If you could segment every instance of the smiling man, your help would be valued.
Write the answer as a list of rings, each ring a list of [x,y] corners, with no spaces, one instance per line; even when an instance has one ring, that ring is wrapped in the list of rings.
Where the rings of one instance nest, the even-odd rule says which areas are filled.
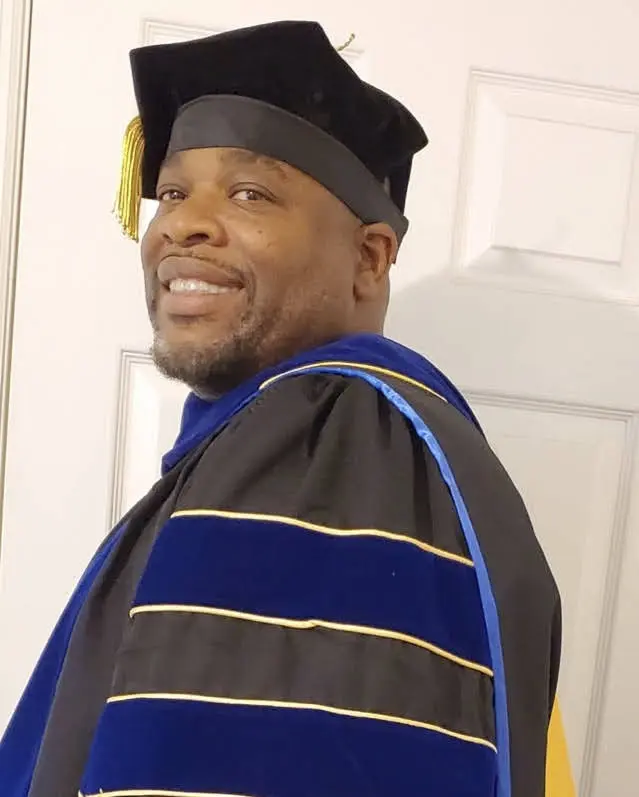
[[[156,335],[154,350],[156,363],[168,376],[183,380],[202,395],[221,394],[264,369],[299,353],[345,335],[382,329],[389,267],[397,252],[397,237],[388,224],[362,224],[355,214],[317,181],[289,165],[238,148],[218,147],[173,152],[161,166],[156,189],[159,211],[142,243],[148,303]],[[206,100],[216,114],[216,98]],[[356,268],[343,266],[360,259]],[[200,100],[193,108],[206,105]]]
[[[163,477],[103,543],[70,601],[0,745],[2,797],[134,796],[373,797],[538,797],[543,794],[547,735],[559,667],[560,615],[558,592],[518,494],[493,454],[464,398],[428,361],[381,335],[389,296],[389,273],[408,225],[403,212],[413,156],[427,144],[422,127],[398,101],[361,81],[314,23],[294,22],[261,26],[187,43],[146,47],[131,53],[139,115],[127,132],[118,210],[125,230],[136,239],[141,196],[159,202],[141,247],[155,363],[168,376],[191,386],[178,439],[163,461]]]

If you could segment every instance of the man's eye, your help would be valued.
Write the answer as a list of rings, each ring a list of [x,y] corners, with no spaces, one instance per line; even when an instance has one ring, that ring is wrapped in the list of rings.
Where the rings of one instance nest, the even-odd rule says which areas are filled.
[[[161,202],[179,201],[184,199],[185,197],[184,193],[176,189],[167,189],[158,193],[157,200]]]
[[[233,191],[231,195],[233,199],[238,199],[241,201],[253,202],[265,200],[267,201],[271,201],[269,196],[266,193],[254,188],[240,188]]]

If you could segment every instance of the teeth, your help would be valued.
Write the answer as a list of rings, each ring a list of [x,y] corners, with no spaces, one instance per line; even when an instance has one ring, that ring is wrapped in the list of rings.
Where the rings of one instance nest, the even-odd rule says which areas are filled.
[[[222,286],[209,283],[196,279],[183,279],[179,278],[172,280],[169,284],[169,289],[171,293],[201,293],[218,294],[227,293],[234,289],[227,286]]]

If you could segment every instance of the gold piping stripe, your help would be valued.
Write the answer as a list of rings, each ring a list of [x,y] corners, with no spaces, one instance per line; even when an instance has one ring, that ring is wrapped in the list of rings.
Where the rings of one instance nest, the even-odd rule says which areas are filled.
[[[475,564],[466,557],[443,550],[406,535],[399,534],[375,529],[340,529],[323,526],[294,518],[276,515],[234,512],[222,510],[204,509],[195,509],[193,510],[181,510],[173,513],[172,518],[191,517],[217,517],[240,520],[250,520],[285,524],[320,533],[336,536],[368,536],[384,538],[397,542],[408,543],[436,556],[459,563],[472,568]]]
[[[170,693],[139,693],[127,695],[116,695],[107,700],[107,704],[113,704],[137,700],[151,700],[186,701],[230,705],[239,705],[278,708],[300,710],[315,710],[337,715],[381,721],[396,724],[406,725],[439,733],[446,736],[487,747],[497,753],[497,748],[493,743],[485,739],[456,732],[436,725],[399,717],[358,711],[317,704],[279,701],[255,700],[245,700],[188,694]]]
[[[360,363],[344,361],[326,361],[298,367],[274,376],[268,379],[260,385],[260,391],[265,389],[281,379],[292,375],[299,374],[320,368],[333,367],[345,368],[344,367],[368,371],[397,379],[420,389],[448,403],[444,397],[424,384],[405,375],[382,367]]]
[[[264,616],[227,609],[194,605],[160,604],[135,606],[130,612],[131,619],[140,614],[161,613],[186,613],[218,616],[292,628],[306,630],[317,627],[346,632],[372,636],[394,640],[417,646],[463,667],[493,677],[493,670],[483,665],[460,657],[433,644],[416,637],[391,630],[315,619],[301,620]]]
[[[85,795],[81,792],[78,792],[78,797],[250,797],[247,795],[204,792],[191,792],[168,790],[133,789],[135,790],[121,790],[105,792],[101,791],[93,795]]]
[[[214,793],[208,792],[190,792],[169,790],[135,789],[133,790],[120,790],[107,792],[101,791],[93,795],[85,795],[81,792],[78,792],[78,797],[250,797],[247,795]]]

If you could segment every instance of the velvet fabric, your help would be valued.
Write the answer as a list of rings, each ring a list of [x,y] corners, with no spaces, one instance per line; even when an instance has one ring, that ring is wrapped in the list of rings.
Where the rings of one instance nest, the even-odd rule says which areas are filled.
[[[391,198],[398,209],[403,213],[413,156],[427,144],[427,138],[421,126],[407,109],[396,99],[362,81],[329,40],[319,24],[305,21],[285,21],[235,30],[191,41],[142,47],[131,51],[131,61],[134,86],[144,133],[145,145],[142,179],[143,197],[154,198],[159,170],[167,152],[173,126],[180,109],[193,100],[211,95],[232,95],[254,99],[278,108],[306,121],[330,136],[349,151],[378,180],[380,192],[386,180]],[[315,179],[322,183],[322,174],[314,174]],[[261,152],[257,143],[254,151]]]
[[[76,620],[91,587],[115,546],[124,527],[120,526],[113,531],[91,561],[62,614],[42,654],[0,743],[0,781],[1,793],[7,797],[27,797],[41,744],[68,646]]]
[[[370,536],[339,536],[314,531],[291,524],[260,521],[246,517],[177,516],[169,521],[156,543],[136,598],[136,605],[181,604],[219,607],[259,615],[296,619],[317,618],[337,623],[380,628],[413,636],[470,661],[490,667],[490,657],[474,568],[424,551],[412,543]]]
[[[395,797],[417,793],[426,797],[484,797],[495,793],[496,755],[489,747],[403,725],[340,715],[311,709],[294,711],[268,706],[230,705],[184,700],[147,699],[108,704],[97,732],[95,748],[82,788],[82,795],[120,793],[123,788],[152,793],[154,789],[182,794],[259,795],[263,797],[353,797],[364,794],[374,797]]]

